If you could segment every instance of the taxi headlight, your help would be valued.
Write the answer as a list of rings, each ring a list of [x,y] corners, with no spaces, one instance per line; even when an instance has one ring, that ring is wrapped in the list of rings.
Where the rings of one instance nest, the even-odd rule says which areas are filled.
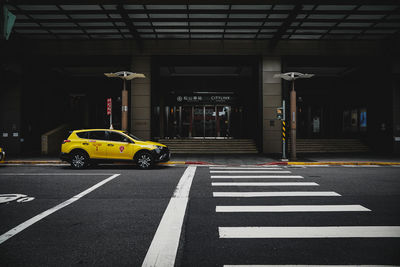
[[[155,145],[154,148],[155,146],[155,150],[158,155],[161,151],[162,147],[160,146]]]

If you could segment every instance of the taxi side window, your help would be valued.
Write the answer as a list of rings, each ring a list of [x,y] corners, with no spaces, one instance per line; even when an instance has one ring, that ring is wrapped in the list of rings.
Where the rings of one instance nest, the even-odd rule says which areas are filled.
[[[114,132],[109,132],[109,139],[110,141],[123,142],[130,142],[130,140],[124,136],[118,133]]]
[[[76,134],[79,138],[88,139],[89,139],[89,132],[78,132],[80,133],[76,133]]]
[[[105,131],[92,131],[90,132],[89,133],[89,139],[102,140],[106,140],[108,139]]]

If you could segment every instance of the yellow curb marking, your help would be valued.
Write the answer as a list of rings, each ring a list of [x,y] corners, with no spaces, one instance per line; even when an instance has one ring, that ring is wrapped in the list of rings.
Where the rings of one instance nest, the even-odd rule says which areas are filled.
[[[170,161],[163,163],[159,163],[164,165],[175,164],[184,164],[187,162],[183,161]]]
[[[289,162],[286,164],[291,165],[400,165],[400,163],[398,162]]]

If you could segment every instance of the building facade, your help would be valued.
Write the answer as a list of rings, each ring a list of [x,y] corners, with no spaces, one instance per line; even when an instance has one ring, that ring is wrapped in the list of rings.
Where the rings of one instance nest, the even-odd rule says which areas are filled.
[[[356,6],[339,1],[326,5],[314,1],[301,5],[273,1],[269,4],[247,5],[243,3],[227,5],[158,5],[145,3],[140,5],[118,5],[107,0],[105,4],[87,5],[72,3],[63,6],[10,4],[10,10],[18,15],[11,40],[1,41],[1,68],[0,113],[1,145],[14,154],[39,151],[41,135],[65,124],[71,129],[82,128],[109,128],[109,119],[106,113],[106,98],[113,98],[114,127],[120,127],[121,81],[107,78],[102,73],[128,70],[146,75],[146,79],[135,79],[129,83],[129,130],[143,139],[253,139],[261,153],[276,154],[282,153],[282,126],[275,113],[285,99],[289,111],[290,83],[273,77],[277,74],[293,71],[316,74],[312,79],[295,81],[297,95],[298,137],[305,139],[340,139],[353,138],[362,140],[374,151],[400,153],[400,106],[399,13],[399,6],[392,1],[360,4]]]

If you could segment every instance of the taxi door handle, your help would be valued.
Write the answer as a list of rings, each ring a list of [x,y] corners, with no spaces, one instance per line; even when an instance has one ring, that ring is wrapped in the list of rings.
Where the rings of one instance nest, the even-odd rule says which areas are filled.
[[[84,145],[90,145],[87,143],[81,143]]]
[[[115,146],[112,144],[108,144],[108,146]]]

